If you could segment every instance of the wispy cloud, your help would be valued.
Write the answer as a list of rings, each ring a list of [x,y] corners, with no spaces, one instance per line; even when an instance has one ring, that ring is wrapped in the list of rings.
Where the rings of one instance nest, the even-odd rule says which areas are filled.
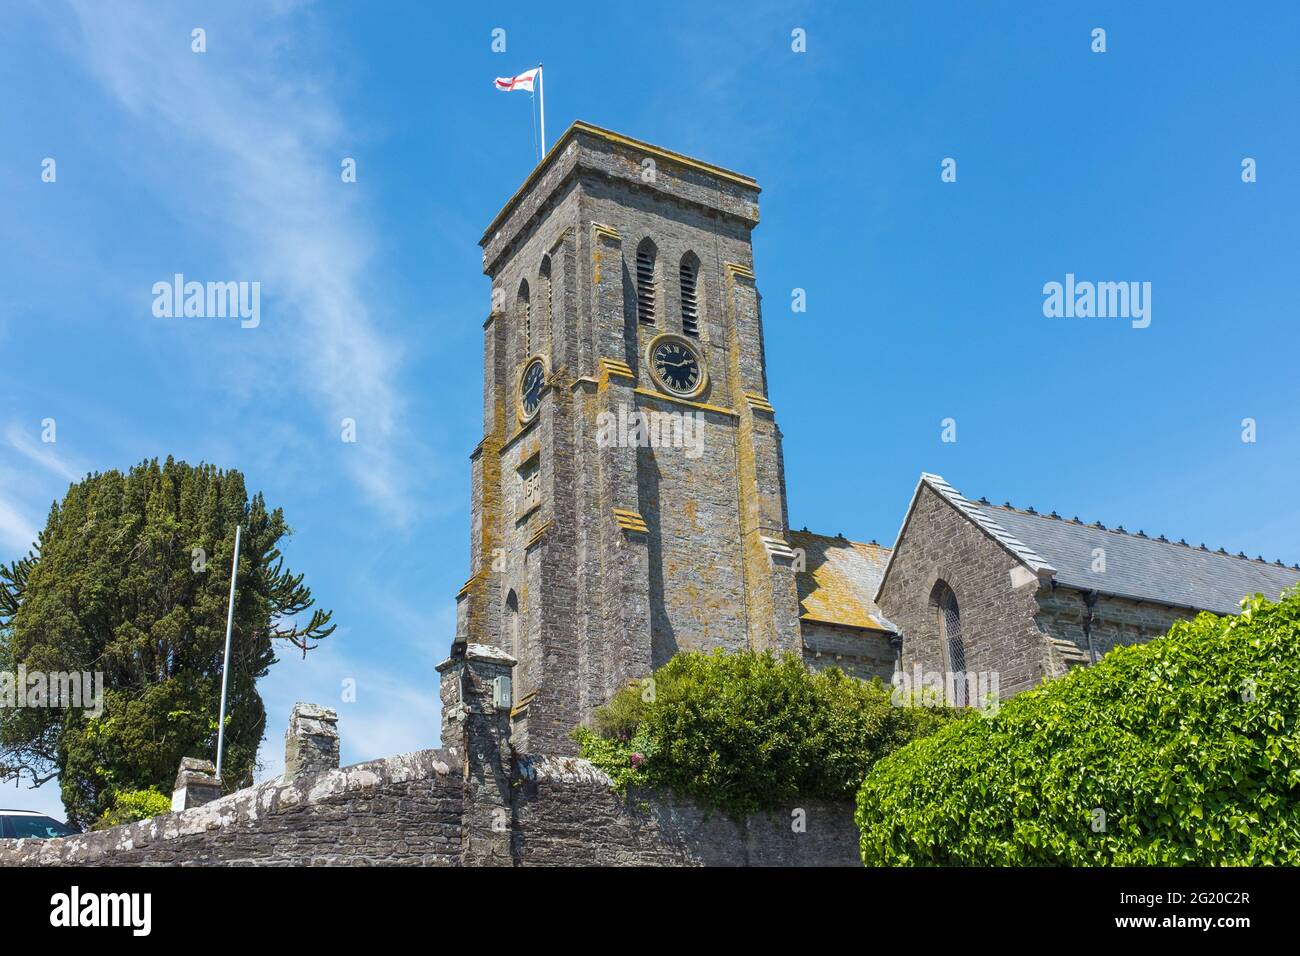
[[[170,155],[184,158],[167,180],[153,184],[157,197],[219,244],[236,275],[195,277],[204,280],[242,279],[262,282],[262,327],[239,334],[260,336],[255,379],[244,368],[240,383],[271,381],[301,392],[317,412],[316,424],[338,436],[342,418],[356,420],[358,441],[344,458],[347,474],[382,513],[397,524],[410,520],[415,506],[413,468],[392,446],[399,435],[404,405],[395,383],[402,354],[395,337],[386,334],[374,317],[383,311],[364,287],[364,269],[378,242],[340,177],[340,142],[348,142],[347,125],[328,94],[328,77],[313,73],[314,64],[333,60],[319,56],[306,66],[292,62],[291,39],[306,45],[310,27],[283,17],[295,7],[288,3],[272,10],[245,4],[203,10],[209,53],[190,51],[191,23],[167,8],[112,5],[74,1],[81,36],[68,38],[67,48],[133,120],[147,152],[156,150],[150,169]]]
[[[84,472],[60,454],[55,444],[38,441],[31,430],[11,422],[5,429],[0,447],[0,554],[26,553],[36,539],[37,529],[30,518],[40,513],[36,501],[41,489],[49,487],[49,481],[40,475],[44,471],[66,482],[73,482],[84,476]]]
[[[0,487],[0,542],[6,549],[25,554],[37,537],[37,529],[27,519],[20,508],[5,496],[4,490]]]
[[[5,432],[5,439],[8,445],[22,456],[52,474],[69,482],[75,482],[85,476],[85,471],[78,468],[68,462],[58,453],[56,444],[52,442],[38,442],[28,430],[15,423],[10,423]]]
[[[338,714],[343,765],[436,746],[439,737],[441,714],[438,686],[431,659],[423,666],[424,676],[414,682],[409,669],[394,670],[361,659],[347,652],[349,633],[342,629],[303,660],[288,658],[276,665],[258,688],[265,702],[267,716],[266,735],[259,750],[259,781],[283,772],[283,735],[293,703],[304,701],[335,709]],[[355,691],[355,700],[343,701],[344,681]]]

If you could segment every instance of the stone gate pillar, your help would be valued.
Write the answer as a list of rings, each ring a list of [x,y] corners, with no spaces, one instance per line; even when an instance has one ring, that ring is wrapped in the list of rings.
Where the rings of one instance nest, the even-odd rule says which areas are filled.
[[[462,864],[468,866],[513,865],[512,844],[510,713],[513,695],[512,680],[515,658],[488,645],[454,643],[451,656],[436,667],[441,677],[441,695],[443,710],[442,745],[457,752],[463,766]]]
[[[298,702],[293,706],[285,740],[285,779],[314,774],[338,768],[340,764],[340,742],[337,726],[338,717],[336,711],[313,704]]]
[[[223,794],[223,788],[213,763],[205,759],[187,757],[182,759],[174,787],[172,799],[172,808],[174,812],[202,805],[220,798]]]

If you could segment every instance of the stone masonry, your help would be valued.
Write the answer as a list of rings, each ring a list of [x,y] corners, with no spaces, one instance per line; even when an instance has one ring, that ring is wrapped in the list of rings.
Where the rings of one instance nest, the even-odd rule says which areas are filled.
[[[182,759],[173,790],[172,810],[182,810],[208,803],[222,796],[222,786],[213,763],[205,759],[187,757]]]
[[[892,679],[897,665],[896,654],[887,635],[814,622],[805,622],[802,627],[804,645],[803,660],[810,670],[824,670],[835,666],[850,676],[863,680],[879,679],[887,683]]]
[[[340,745],[337,727],[337,714],[334,710],[300,702],[294,705],[286,733],[285,752],[285,777],[290,778],[337,768],[340,760]]]
[[[100,831],[53,840],[0,840],[0,865],[260,865],[456,865],[460,861],[462,792],[453,757],[440,750],[428,750],[289,779],[279,777],[200,806]]]
[[[967,671],[999,674],[1000,693],[1005,696],[1033,687],[1051,674],[1049,643],[1037,625],[1036,576],[1015,588],[1011,573],[1022,565],[929,486],[922,484],[899,541],[907,540],[906,547],[897,547],[878,599],[880,608],[903,636],[902,666],[905,673],[917,666],[924,672],[948,673],[948,660],[941,638],[938,612],[930,597],[937,581],[944,581],[955,593],[962,611]]]
[[[511,718],[516,748],[531,753],[573,753],[571,730],[614,693],[681,650],[749,647],[801,653],[799,614],[789,545],[780,433],[767,394],[760,302],[754,282],[750,233],[758,221],[757,183],[742,175],[578,122],[568,130],[488,228],[482,239],[484,271],[492,281],[493,308],[484,325],[484,437],[472,454],[471,576],[458,596],[457,645],[488,644],[518,659]],[[599,444],[596,437],[601,414],[618,417],[641,412],[697,416],[702,435],[697,454],[677,446]],[[665,332],[689,336],[701,355],[708,385],[688,399],[665,392],[651,376],[646,357],[651,340]],[[535,417],[524,416],[519,400],[520,378],[534,359],[543,362],[547,376]],[[638,250],[653,246],[653,322],[638,315]],[[685,325],[679,272],[683,263],[697,263],[698,335]]]
[[[737,821],[692,801],[653,791],[612,792],[609,778],[582,759],[560,757],[516,757],[509,745],[508,711],[493,704],[499,678],[509,676],[512,665],[507,655],[471,646],[439,667],[447,699],[457,700],[445,736],[458,745],[337,768],[286,775],[191,808],[96,832],[53,840],[0,840],[0,866],[202,865],[307,866],[326,865],[495,866],[636,865],[859,865],[852,805],[809,800]]]
[[[1143,643],[1165,634],[1173,624],[1202,612],[1231,613],[1242,597],[1259,592],[1272,599],[1300,580],[1300,568],[1177,542],[1061,516],[967,500],[938,475],[922,475],[875,599],[893,629],[900,649],[901,678],[965,672],[1003,698],[1098,660],[1116,646]],[[955,595],[964,668],[954,667],[952,643],[945,636],[949,618],[940,605],[944,593]]]

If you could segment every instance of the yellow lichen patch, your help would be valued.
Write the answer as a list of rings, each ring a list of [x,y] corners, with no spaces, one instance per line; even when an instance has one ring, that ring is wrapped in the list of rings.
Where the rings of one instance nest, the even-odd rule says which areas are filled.
[[[796,574],[802,619],[845,626],[882,630],[887,630],[874,597],[890,553],[888,548],[805,532],[791,531],[788,536],[791,546],[804,552],[805,569]]]

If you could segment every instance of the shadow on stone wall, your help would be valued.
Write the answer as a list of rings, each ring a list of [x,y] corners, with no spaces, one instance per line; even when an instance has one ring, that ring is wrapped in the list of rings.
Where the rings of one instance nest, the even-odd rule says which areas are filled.
[[[443,739],[458,744],[339,768],[336,717],[332,711],[306,704],[295,705],[286,739],[286,776],[212,800],[221,791],[211,764],[189,758],[182,762],[171,813],[102,831],[53,840],[0,840],[0,865],[279,865],[498,865],[859,866],[852,805],[813,801],[736,821],[691,801],[652,791],[612,792],[609,777],[583,759],[515,755],[509,745],[509,706],[497,678],[508,676],[515,661],[498,651],[469,644],[438,668],[445,684],[453,681],[455,702],[447,711]]]

